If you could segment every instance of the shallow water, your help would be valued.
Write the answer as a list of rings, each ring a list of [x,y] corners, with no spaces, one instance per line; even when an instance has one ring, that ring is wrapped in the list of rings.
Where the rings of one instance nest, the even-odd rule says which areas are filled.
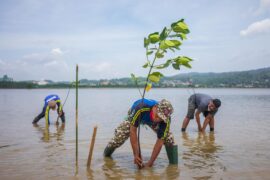
[[[179,166],[168,165],[165,147],[161,152],[153,167],[148,169],[138,170],[133,164],[133,158],[129,140],[120,148],[115,151],[111,159],[102,157],[104,148],[113,134],[115,128],[125,117],[129,107],[139,96],[137,89],[79,89],[79,156],[78,165],[76,169],[75,154],[75,91],[72,90],[64,107],[67,122],[65,126],[50,125],[49,131],[45,130],[45,123],[43,118],[36,127],[31,124],[32,120],[42,109],[44,97],[51,93],[57,93],[63,100],[68,90],[41,89],[37,90],[0,90],[0,175],[1,179],[108,179],[243,179],[269,179],[270,159],[270,117],[270,89],[196,89],[195,92],[207,93],[222,100],[222,106],[216,116],[215,133],[210,133],[208,128],[205,134],[198,133],[195,121],[191,121],[186,133],[181,133],[180,128],[187,109],[187,99],[193,90],[187,89],[153,89],[147,96],[159,100],[163,98],[169,99],[175,107],[171,128],[178,146]],[[141,142],[142,154],[145,161],[149,159],[157,136],[148,128],[142,127],[141,132]],[[86,164],[94,125],[98,127],[91,169],[86,170]],[[50,111],[50,120],[55,122],[57,118],[55,111]]]

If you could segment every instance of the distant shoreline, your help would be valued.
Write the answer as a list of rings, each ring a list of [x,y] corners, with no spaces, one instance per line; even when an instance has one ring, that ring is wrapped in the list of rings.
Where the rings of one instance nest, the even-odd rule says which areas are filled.
[[[270,67],[253,70],[236,72],[216,73],[192,73],[180,74],[173,76],[167,77],[163,77],[158,84],[153,83],[152,86],[154,88],[270,88]],[[49,88],[68,88],[72,85],[72,81],[62,81],[56,82],[51,80],[33,81],[35,80],[23,81],[13,81],[13,78],[4,75],[3,78],[0,78],[0,89],[4,88],[19,89],[26,89]],[[127,78],[109,79],[92,80],[84,79],[80,79],[79,84],[80,88],[137,88],[134,82],[130,77],[125,77]],[[138,87],[143,88],[145,84],[146,79],[142,77],[138,77]]]
[[[198,87],[194,88],[190,87],[155,87],[152,89],[270,89],[269,87]],[[135,87],[78,87],[81,89],[138,89]],[[37,88],[0,88],[1,89],[11,90],[12,89],[27,89],[31,90],[46,89],[68,89],[68,87],[60,87],[62,88],[56,87],[39,87]],[[140,87],[140,89],[143,89],[143,87]],[[74,89],[76,88],[72,88],[70,89]]]

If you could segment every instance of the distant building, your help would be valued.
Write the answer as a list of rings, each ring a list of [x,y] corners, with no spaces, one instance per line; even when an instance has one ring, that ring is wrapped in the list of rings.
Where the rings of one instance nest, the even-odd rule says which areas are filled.
[[[36,83],[39,85],[47,85],[49,83],[47,81],[43,80],[39,81]]]
[[[100,80],[100,83],[98,83],[102,86],[106,86],[110,84],[111,83],[107,80]]]
[[[12,82],[13,80],[13,78],[11,78],[6,75],[4,75],[1,79],[0,77],[0,81],[7,82]]]

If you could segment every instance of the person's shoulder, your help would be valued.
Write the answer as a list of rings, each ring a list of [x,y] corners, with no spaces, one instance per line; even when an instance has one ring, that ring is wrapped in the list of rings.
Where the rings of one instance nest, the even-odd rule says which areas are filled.
[[[156,100],[148,99],[140,99],[136,101],[135,101],[132,106],[132,108],[140,108],[147,107],[151,107],[157,104],[158,102]]]

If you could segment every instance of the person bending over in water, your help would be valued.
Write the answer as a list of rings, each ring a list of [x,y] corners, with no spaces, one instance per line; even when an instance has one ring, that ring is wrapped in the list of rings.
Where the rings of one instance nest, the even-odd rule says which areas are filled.
[[[61,119],[62,123],[65,123],[65,115],[63,111],[60,99],[58,95],[52,94],[53,95],[48,95],[44,100],[44,104],[42,112],[36,117],[34,119],[32,123],[35,124],[42,118],[45,116],[45,119],[48,124],[50,124],[49,117],[49,113],[50,109],[54,110],[56,109],[56,105],[58,106],[57,111],[58,115]]]
[[[183,121],[182,128],[182,132],[186,132],[185,131],[189,123],[190,119],[193,119],[195,114],[196,121],[198,126],[198,130],[201,131],[205,131],[207,125],[209,124],[210,128],[210,131],[214,131],[214,116],[218,110],[218,109],[221,105],[221,101],[218,99],[214,99],[208,95],[204,94],[194,93],[196,94],[191,95],[188,100],[188,111],[186,116],[184,120]],[[200,119],[200,113],[203,113],[204,117],[205,115],[205,119],[203,125],[204,126],[201,126]],[[196,113],[195,111],[196,109]]]
[[[134,159],[134,163],[140,168],[147,167],[151,167],[159,154],[161,149],[164,143],[167,151],[167,147],[173,147],[174,143],[173,135],[170,131],[171,115],[173,112],[173,108],[170,102],[164,99],[159,102],[155,101],[156,100],[144,99],[145,100],[140,99],[134,102],[134,103],[128,112],[128,118],[121,123],[115,130],[115,134],[113,138],[109,142],[104,151],[104,157],[110,157],[114,150],[119,147],[130,137],[130,140],[133,152]],[[157,135],[157,139],[153,149],[151,157],[149,161],[145,165],[139,152],[137,133],[137,129],[140,124],[145,124],[151,128]]]

